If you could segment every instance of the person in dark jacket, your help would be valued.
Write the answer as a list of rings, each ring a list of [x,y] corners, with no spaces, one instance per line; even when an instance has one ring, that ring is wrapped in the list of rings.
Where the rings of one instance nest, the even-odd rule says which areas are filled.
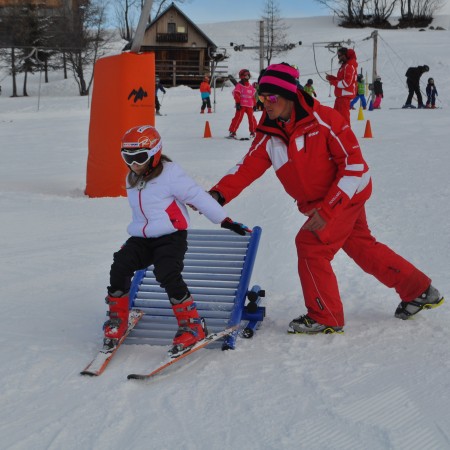
[[[425,104],[424,106],[422,96],[420,89],[420,79],[422,74],[429,71],[429,66],[423,65],[424,66],[413,67],[409,67],[405,75],[407,78],[407,84],[409,92],[406,102],[403,108],[416,108],[411,104],[414,94],[416,95],[418,104],[417,108],[425,108]]]
[[[162,115],[160,112],[161,105],[158,98],[158,93],[159,89],[164,95],[166,92],[166,91],[159,78],[160,77],[156,77],[155,84],[155,105],[156,115],[160,116]]]
[[[377,75],[376,79],[373,84],[373,93],[375,97],[375,99],[373,103],[373,109],[381,109],[381,101],[384,95],[382,86],[381,77]]]
[[[435,104],[438,93],[433,78],[429,78],[426,90],[427,97],[426,108],[430,108],[434,109],[436,108]]]

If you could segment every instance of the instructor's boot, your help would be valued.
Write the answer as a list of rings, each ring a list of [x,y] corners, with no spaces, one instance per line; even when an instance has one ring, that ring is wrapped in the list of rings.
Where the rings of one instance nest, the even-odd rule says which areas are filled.
[[[437,289],[430,285],[428,289],[415,299],[409,302],[401,302],[398,306],[395,312],[395,317],[404,320],[410,319],[414,315],[418,313],[424,309],[430,309],[438,307],[444,303],[444,298]]]
[[[109,293],[105,300],[109,307],[107,314],[109,318],[103,326],[105,339],[120,339],[126,331],[128,327],[129,309],[129,296],[120,291],[117,291],[113,293]]]
[[[343,327],[335,326],[329,326],[318,323],[307,315],[302,315],[292,320],[290,323],[287,331],[291,334],[317,334],[322,333],[326,334],[337,333],[343,333]]]
[[[192,297],[190,294],[186,294],[180,301],[171,297],[172,308],[179,327],[173,341],[174,348],[178,348],[180,350],[191,346],[200,340],[204,339],[207,333],[204,321],[199,315]]]

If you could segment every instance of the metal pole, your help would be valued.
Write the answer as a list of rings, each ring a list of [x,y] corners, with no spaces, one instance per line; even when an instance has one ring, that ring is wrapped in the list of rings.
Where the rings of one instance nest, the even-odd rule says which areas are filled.
[[[372,78],[372,84],[375,80],[377,75],[377,49],[378,31],[376,30],[372,32],[373,44],[373,59]]]
[[[213,80],[213,98],[214,112],[216,112],[216,77],[217,79],[216,75],[214,75]]]
[[[130,51],[133,53],[139,53],[139,51],[143,41],[145,33],[145,30],[149,20],[150,14],[152,7],[153,0],[146,0],[146,1],[142,9],[141,14],[135,35],[133,39]]]
[[[264,67],[264,21],[260,21],[260,74]]]

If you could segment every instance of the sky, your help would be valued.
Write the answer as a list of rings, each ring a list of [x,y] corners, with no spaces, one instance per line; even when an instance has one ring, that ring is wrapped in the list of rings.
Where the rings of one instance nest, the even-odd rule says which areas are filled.
[[[253,20],[261,18],[264,8],[265,0],[249,0],[245,1],[237,0],[229,0],[213,6],[211,0],[187,0],[186,3],[178,5],[179,7],[189,18],[197,23],[209,23],[233,20]],[[280,16],[284,18],[294,18],[327,15],[329,10],[321,8],[323,7],[314,1],[300,0],[278,0],[278,4],[280,11]]]
[[[446,31],[388,30],[379,31],[378,66],[385,91],[380,110],[351,111],[351,124],[373,177],[373,193],[367,204],[367,217],[373,234],[432,278],[434,284],[448,300],[440,308],[420,313],[414,320],[402,321],[393,317],[400,297],[363,271],[342,251],[333,260],[347,319],[343,335],[287,335],[288,322],[306,312],[297,272],[294,238],[305,220],[270,169],[225,208],[232,219],[252,227],[261,226],[262,234],[250,285],[259,284],[265,292],[266,317],[252,339],[238,338],[235,350],[223,352],[218,349],[202,350],[147,383],[127,380],[129,372],[148,372],[164,358],[166,347],[155,345],[123,345],[101,378],[84,378],[79,373],[99,350],[107,307],[104,301],[113,254],[127,238],[126,228],[132,215],[124,197],[87,198],[84,194],[89,147],[90,99],[79,96],[73,76],[64,79],[62,70],[49,72],[49,82],[39,86],[39,72],[28,76],[28,97],[11,98],[11,77],[1,68],[2,92],[0,104],[0,226],[0,303],[2,318],[0,329],[0,450],[218,450],[244,448],[259,450],[450,450],[450,261],[450,154],[449,149],[450,97],[448,44],[450,16],[434,21]],[[207,190],[248,152],[250,142],[224,139],[235,110],[231,84],[213,91],[213,113],[200,115],[200,91],[184,86],[168,87],[160,97],[162,117],[156,117],[156,126],[162,137],[164,152]],[[328,70],[335,54],[320,46],[314,50],[309,43],[352,38],[361,68],[369,71],[373,42],[365,39],[371,30],[339,28],[329,16],[311,19],[289,19],[290,27],[302,29],[308,41],[273,60],[298,62],[302,81],[311,75],[319,102],[332,107],[335,96],[316,71]],[[420,84],[423,91],[428,75],[434,78],[439,94],[436,110],[402,110],[407,94],[404,75],[408,65],[429,64],[430,71]],[[252,21],[207,27],[212,41],[244,40]],[[246,52],[232,52],[227,63],[231,75],[246,66],[257,75],[259,61]],[[204,216],[190,211],[193,229],[216,229]],[[246,117],[238,129],[238,137],[249,137]],[[118,41],[110,54],[119,54],[124,43]],[[213,137],[203,138],[207,120]],[[371,124],[372,138],[364,138],[366,125]],[[24,78],[18,75],[19,93]],[[111,83],[120,72],[110,73]]]

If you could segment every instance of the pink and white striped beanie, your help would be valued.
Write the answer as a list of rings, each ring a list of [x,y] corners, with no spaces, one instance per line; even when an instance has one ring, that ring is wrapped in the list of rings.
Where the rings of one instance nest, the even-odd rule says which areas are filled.
[[[283,97],[290,100],[295,100],[297,97],[297,79],[299,76],[299,71],[294,67],[284,62],[279,64],[273,64],[267,67],[261,76],[259,81],[258,92],[263,93],[278,94]]]

